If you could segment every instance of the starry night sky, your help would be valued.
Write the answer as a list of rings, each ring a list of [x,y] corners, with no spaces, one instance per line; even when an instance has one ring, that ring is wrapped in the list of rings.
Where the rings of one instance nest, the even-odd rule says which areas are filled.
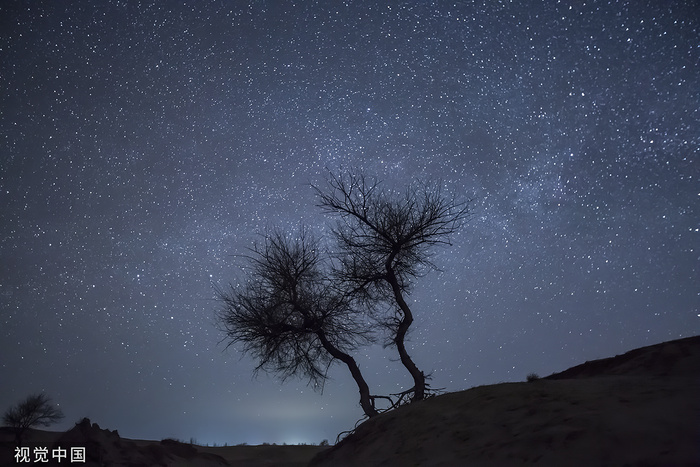
[[[356,386],[343,366],[335,366],[321,396],[296,379],[281,385],[273,376],[251,377],[255,362],[226,347],[215,325],[215,288],[243,278],[241,255],[268,226],[293,231],[303,222],[322,235],[331,219],[319,211],[310,183],[320,184],[328,173],[359,167],[397,189],[415,180],[440,180],[459,197],[474,198],[473,217],[448,248],[437,249],[433,260],[443,269],[420,279],[411,298],[416,319],[410,338],[411,353],[421,370],[433,373],[433,386],[455,391],[479,385],[522,380],[532,371],[544,376],[587,360],[618,354],[637,347],[700,333],[700,2],[691,0],[554,2],[550,1],[375,2],[19,1],[0,2],[0,411],[35,391],[46,391],[67,415],[55,429],[67,429],[84,416],[131,439],[195,438],[201,443],[319,442],[351,427],[361,417]],[[375,395],[397,392],[413,385],[393,350],[376,345],[355,355]]]

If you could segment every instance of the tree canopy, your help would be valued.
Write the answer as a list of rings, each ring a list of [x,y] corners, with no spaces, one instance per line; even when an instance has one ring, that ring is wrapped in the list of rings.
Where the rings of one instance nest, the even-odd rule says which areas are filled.
[[[315,389],[322,389],[330,367],[336,360],[345,364],[358,386],[361,406],[368,417],[376,415],[375,399],[389,397],[371,395],[367,384],[352,354],[363,346],[377,341],[377,322],[385,331],[388,344],[397,348],[400,360],[413,378],[414,387],[399,394],[399,401],[410,392],[412,401],[423,399],[430,390],[426,384],[426,375],[420,371],[408,353],[405,342],[407,333],[414,319],[406,299],[415,279],[438,267],[430,260],[434,246],[451,244],[451,236],[458,231],[469,216],[469,201],[461,202],[446,193],[439,183],[416,183],[399,192],[385,188],[378,181],[366,178],[360,171],[341,176],[329,175],[326,186],[314,187],[322,210],[339,217],[331,232],[336,244],[324,253],[308,228],[301,228],[295,237],[278,230],[269,231],[244,257],[247,263],[246,280],[225,290],[217,289],[219,301],[222,305],[218,318],[229,345],[238,344],[243,352],[257,359],[256,372],[262,370],[277,374],[284,380],[291,376],[306,378]]]
[[[315,389],[322,389],[330,366],[337,359],[348,367],[359,388],[362,408],[369,417],[377,414],[370,400],[369,389],[355,361],[349,353],[372,340],[373,331],[364,325],[361,315],[323,272],[318,242],[303,227],[295,239],[279,231],[270,232],[264,236],[262,244],[256,245],[247,257],[250,268],[247,281],[242,285],[230,287],[228,291],[219,291],[219,299],[223,305],[218,317],[228,340],[228,345],[240,343],[243,352],[249,354],[259,362],[256,371],[263,370],[280,375],[283,380],[291,376],[305,377]]]
[[[431,261],[432,248],[439,245],[450,245],[451,237],[470,215],[469,201],[460,202],[445,193],[439,183],[415,183],[401,192],[386,189],[377,180],[369,180],[360,172],[352,172],[344,176],[329,175],[326,187],[315,187],[322,209],[340,218],[333,231],[338,245],[337,260],[339,264],[333,274],[348,295],[356,298],[368,308],[389,331],[389,344],[396,346],[402,363],[414,379],[414,401],[425,398],[426,375],[416,367],[405,346],[406,335],[413,321],[413,313],[406,300],[414,279],[437,267]]]

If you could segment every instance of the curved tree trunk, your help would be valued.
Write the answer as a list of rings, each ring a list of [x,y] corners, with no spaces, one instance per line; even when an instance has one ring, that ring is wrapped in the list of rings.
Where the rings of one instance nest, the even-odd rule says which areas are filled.
[[[329,352],[333,357],[345,363],[350,371],[353,378],[358,386],[360,394],[360,404],[365,414],[370,418],[379,415],[371,401],[369,387],[364,379],[358,366],[353,357],[343,352],[332,344],[327,338],[322,329],[316,332],[325,350]]]
[[[405,337],[408,330],[413,321],[412,313],[403,297],[397,278],[391,266],[387,262],[387,281],[391,284],[395,299],[403,315],[396,332],[395,341],[399,354],[401,362],[407,369],[413,378],[414,382],[414,395],[412,401],[416,401],[424,399],[425,395],[425,376],[423,372],[419,370],[408,354],[405,345]]]

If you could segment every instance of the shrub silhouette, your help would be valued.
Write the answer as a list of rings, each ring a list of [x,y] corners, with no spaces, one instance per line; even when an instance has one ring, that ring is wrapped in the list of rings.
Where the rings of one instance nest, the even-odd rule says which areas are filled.
[[[3,416],[3,423],[8,426],[14,429],[17,444],[21,445],[22,439],[28,429],[37,426],[43,426],[47,427],[61,420],[64,416],[61,410],[52,406],[50,397],[42,393],[29,395],[25,400],[20,402],[6,411]]]

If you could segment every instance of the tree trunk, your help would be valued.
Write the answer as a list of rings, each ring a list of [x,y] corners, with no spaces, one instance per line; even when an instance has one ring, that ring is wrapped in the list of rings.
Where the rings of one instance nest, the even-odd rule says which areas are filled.
[[[343,352],[333,345],[327,338],[322,330],[318,330],[317,334],[323,347],[335,358],[345,363],[350,371],[353,378],[358,386],[360,394],[360,404],[365,414],[370,418],[379,414],[375,408],[371,401],[369,387],[364,379],[358,366],[353,357]]]
[[[412,401],[416,401],[424,399],[425,395],[425,376],[423,372],[419,370],[408,354],[405,345],[405,337],[408,330],[413,321],[412,313],[404,299],[395,274],[388,261],[387,264],[387,279],[391,286],[397,303],[403,315],[396,332],[395,342],[399,353],[401,362],[407,369],[413,378],[414,382],[414,395]]]

